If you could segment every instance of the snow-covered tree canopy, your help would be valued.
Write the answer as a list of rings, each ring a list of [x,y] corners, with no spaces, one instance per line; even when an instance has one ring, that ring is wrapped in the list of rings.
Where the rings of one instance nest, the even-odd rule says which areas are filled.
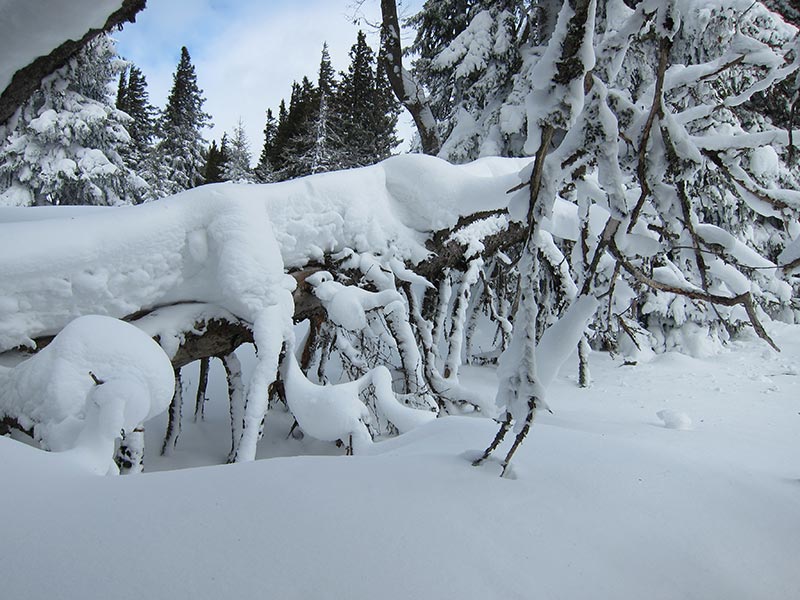
[[[47,0],[5,0],[0,7],[0,55],[3,59],[0,63],[0,124],[5,123],[39,86],[41,80],[66,64],[70,58],[98,34],[126,22],[135,20],[135,15],[145,7],[146,0],[74,0],[67,3],[54,3]]]
[[[75,318],[95,313],[127,320],[157,339],[177,371],[191,360],[221,359],[228,374],[231,418],[231,460],[252,460],[268,409],[284,403],[305,433],[359,451],[376,435],[405,430],[438,414],[470,411],[503,418],[501,429],[485,458],[515,424],[518,438],[504,464],[527,433],[562,359],[577,346],[581,360],[581,384],[588,384],[588,345],[635,357],[640,353],[674,348],[698,354],[749,327],[771,345],[762,322],[768,318],[796,319],[800,245],[798,172],[787,156],[791,135],[759,110],[753,98],[797,72],[796,31],[760,4],[747,1],[645,0],[632,9],[622,0],[568,0],[559,2],[464,2],[463,29],[438,46],[425,64],[454,84],[454,95],[439,99],[443,156],[457,162],[485,156],[461,167],[424,155],[396,157],[372,167],[318,175],[283,184],[207,186],[139,207],[79,210],[63,208],[0,210],[0,349],[23,361],[25,348],[39,349]],[[0,373],[0,413],[7,425],[23,428],[47,445],[55,417],[37,418],[19,398],[22,364]],[[497,399],[481,397],[458,379],[463,362],[498,362],[501,382]],[[180,383],[176,384],[163,452],[178,441],[182,402]],[[245,381],[234,349],[251,340],[258,349],[258,364]],[[57,417],[86,422],[85,406],[78,402]],[[391,71],[410,87],[416,84],[408,73]],[[92,371],[102,387],[110,375]],[[132,441],[125,456],[141,455]],[[134,439],[137,428],[124,430],[125,440]]]

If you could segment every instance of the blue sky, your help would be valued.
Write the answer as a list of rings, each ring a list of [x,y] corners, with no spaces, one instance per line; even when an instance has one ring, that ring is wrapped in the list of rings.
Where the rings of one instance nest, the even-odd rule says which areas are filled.
[[[288,99],[292,81],[307,75],[315,79],[323,42],[328,42],[334,67],[338,70],[345,70],[349,61],[348,52],[360,27],[367,32],[371,46],[377,50],[377,32],[369,25],[379,22],[379,0],[365,0],[360,7],[352,0],[147,0],[147,7],[137,18],[136,23],[126,25],[123,31],[114,33],[120,54],[138,66],[147,78],[152,103],[161,107],[165,103],[182,45],[187,46],[197,71],[198,82],[207,100],[205,108],[212,115],[215,127],[206,133],[207,139],[219,138],[226,131],[231,131],[241,116],[251,142],[251,151],[256,159],[260,151],[266,108],[276,109],[281,98]],[[409,14],[422,4],[422,0],[404,0],[399,9]],[[410,137],[409,119],[403,117],[402,137]]]

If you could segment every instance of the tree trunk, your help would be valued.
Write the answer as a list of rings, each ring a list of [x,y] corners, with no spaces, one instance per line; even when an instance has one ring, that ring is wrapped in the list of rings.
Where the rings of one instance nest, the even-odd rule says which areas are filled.
[[[396,0],[381,0],[383,57],[385,64],[385,70],[393,91],[400,102],[411,114],[419,134],[423,152],[429,155],[437,155],[441,147],[434,116],[431,110],[427,96],[421,86],[403,66],[399,23]]]

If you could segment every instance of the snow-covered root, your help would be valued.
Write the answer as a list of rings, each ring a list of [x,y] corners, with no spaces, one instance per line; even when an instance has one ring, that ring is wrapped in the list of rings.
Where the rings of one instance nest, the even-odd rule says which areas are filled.
[[[369,254],[353,255],[345,264],[354,263],[371,285],[378,289],[376,293],[354,286],[346,286],[335,280],[328,271],[320,271],[305,279],[325,310],[328,320],[342,331],[361,337],[362,343],[373,338],[399,358],[405,393],[414,405],[428,409],[436,409],[435,402],[429,392],[424,373],[424,362],[411,326],[409,314],[411,301],[397,290],[393,271],[382,267],[375,257]],[[367,363],[344,335],[336,335],[336,348],[356,371],[359,376],[367,369]],[[312,321],[308,345],[321,326],[316,326]],[[318,371],[319,381],[325,381],[323,366],[321,357]],[[402,271],[402,276],[411,279],[410,273],[395,265],[393,269]],[[377,328],[377,335],[372,335],[373,328]],[[307,354],[304,349],[304,363]]]
[[[210,363],[210,357],[205,357],[200,360],[200,367],[198,384],[194,416],[194,420],[204,420],[205,416],[205,404],[207,400],[206,396],[208,381],[208,374]]]
[[[444,375],[445,379],[453,379],[457,381],[459,368],[462,362],[462,354],[468,310],[472,288],[479,280],[483,265],[481,257],[470,261],[467,269],[460,282],[456,298],[448,344],[448,354],[445,364],[445,370]]]
[[[241,436],[243,427],[244,409],[244,390],[242,382],[241,365],[237,356],[233,352],[222,357],[221,358],[226,375],[230,412],[231,436],[231,446],[228,458],[229,462],[233,461],[235,453],[236,445]]]
[[[369,426],[372,422],[372,415],[360,397],[371,386],[374,393],[377,416],[385,419],[402,434],[437,417],[436,413],[430,410],[421,410],[402,405],[393,391],[391,374],[386,367],[378,366],[356,380],[335,385],[318,385],[307,379],[298,364],[293,352],[287,350],[281,365],[281,373],[287,406],[304,433],[321,441],[342,442],[347,446],[346,454],[359,453],[372,443]]]
[[[582,388],[588,388],[591,384],[591,377],[589,363],[589,355],[591,351],[589,343],[586,335],[583,335],[578,345],[578,357],[579,361],[578,378],[578,385]]]
[[[120,474],[134,474],[141,473],[144,469],[144,428],[141,424],[131,432],[127,433],[123,432],[114,460],[119,470]]]
[[[102,474],[120,472],[114,460],[116,441],[121,433],[129,440],[134,440],[141,425],[167,408],[173,392],[173,371],[168,357],[152,339],[132,325],[109,317],[85,316],[74,320],[61,331],[46,348],[13,368],[0,372],[0,419],[7,417],[15,420],[22,428],[32,431],[34,439],[45,449],[64,452],[68,457],[93,473]],[[133,441],[132,454],[138,453],[141,445]]]
[[[255,320],[253,327],[253,334],[257,351],[257,362],[249,383],[244,404],[241,435],[233,453],[232,462],[246,462],[255,460],[257,444],[263,432],[263,425],[269,405],[270,387],[276,382],[281,355],[285,341],[293,345],[292,320],[293,306],[290,294],[286,301],[267,306]]]

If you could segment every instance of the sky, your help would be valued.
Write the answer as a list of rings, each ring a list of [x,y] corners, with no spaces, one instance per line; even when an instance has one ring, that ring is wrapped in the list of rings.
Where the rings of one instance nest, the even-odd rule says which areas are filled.
[[[316,82],[322,44],[327,41],[334,69],[345,71],[349,63],[348,49],[355,43],[357,31],[363,28],[373,49],[378,47],[377,25],[380,15],[379,0],[308,0],[301,2],[289,0],[147,0],[147,6],[135,22],[114,33],[120,55],[139,67],[146,76],[151,103],[162,108],[165,104],[182,46],[187,46],[196,70],[198,82],[206,97],[205,110],[212,115],[213,129],[205,131],[206,140],[219,139],[224,132],[231,132],[241,117],[250,142],[254,162],[261,151],[266,110],[271,107],[275,113],[281,98],[289,99],[292,81],[308,76]],[[410,15],[421,6],[423,0],[404,0],[398,3],[400,15]],[[411,118],[406,114],[402,114],[398,128],[407,145],[412,132]]]

